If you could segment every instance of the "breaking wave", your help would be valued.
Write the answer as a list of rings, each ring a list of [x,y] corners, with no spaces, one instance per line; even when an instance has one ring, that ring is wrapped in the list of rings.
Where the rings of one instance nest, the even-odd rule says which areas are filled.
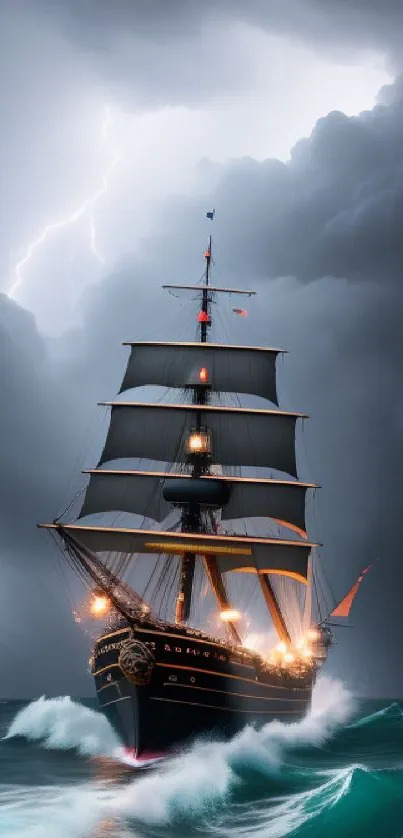
[[[118,738],[104,716],[83,705],[73,701],[70,697],[66,696],[58,698],[47,699],[43,696],[21,710],[11,724],[5,738],[24,737],[29,740],[41,741],[46,748],[66,750],[75,749],[83,756],[114,756],[120,745]]]
[[[145,775],[138,773],[111,781],[104,777],[72,787],[58,785],[20,789],[18,807],[11,789],[4,791],[0,804],[6,821],[0,820],[0,835],[15,838],[87,838],[135,836],[139,838],[188,838],[196,833],[201,838],[280,838],[291,835],[300,838],[352,836],[399,838],[403,833],[403,796],[401,792],[402,777],[398,761],[393,768],[371,764],[372,756],[381,740],[385,754],[388,744],[380,727],[385,725],[396,760],[396,736],[402,753],[402,713],[397,703],[361,718],[351,719],[357,711],[351,696],[340,682],[322,677],[315,688],[312,710],[302,722],[289,725],[273,721],[258,731],[247,727],[229,742],[197,743],[179,756],[159,763]],[[89,756],[119,759],[122,752],[115,735],[102,715],[66,698],[48,700],[41,698],[20,711],[10,726],[6,738],[22,737],[42,743],[46,749],[75,750],[78,759]]]

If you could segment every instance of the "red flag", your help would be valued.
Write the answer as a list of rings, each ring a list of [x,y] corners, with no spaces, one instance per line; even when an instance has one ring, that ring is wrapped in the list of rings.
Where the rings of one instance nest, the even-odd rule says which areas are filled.
[[[348,617],[355,598],[364,576],[370,569],[372,565],[370,565],[363,570],[357,580],[349,591],[333,610],[330,615],[332,617]]]
[[[247,317],[248,315],[248,311],[245,309],[237,308],[233,308],[232,311],[238,315],[242,317]]]

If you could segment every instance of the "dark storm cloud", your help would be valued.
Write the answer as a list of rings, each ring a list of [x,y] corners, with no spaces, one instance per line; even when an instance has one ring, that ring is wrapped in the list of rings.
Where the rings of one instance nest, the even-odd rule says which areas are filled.
[[[0,462],[1,466],[0,495],[1,636],[0,653],[2,676],[1,695],[17,697],[61,688],[68,692],[71,678],[75,679],[78,689],[85,689],[85,656],[79,633],[72,628],[67,589],[57,572],[57,553],[51,553],[36,527],[36,522],[56,514],[58,505],[65,497],[65,488],[71,479],[72,454],[77,450],[82,433],[81,423],[85,420],[85,408],[81,403],[79,412],[74,410],[74,393],[66,393],[57,371],[53,368],[43,341],[37,332],[33,317],[0,294]],[[74,664],[76,660],[81,661],[81,667]]]
[[[222,175],[212,200],[220,209],[216,220],[220,227],[220,248],[225,250],[225,259],[232,272],[243,275],[252,269],[254,275],[272,277],[294,275],[305,282],[328,274],[358,281],[371,280],[382,283],[399,282],[403,257],[402,217],[403,213],[403,77],[383,89],[378,96],[379,104],[372,110],[351,118],[337,111],[318,121],[309,139],[300,140],[291,152],[291,161],[285,164],[275,160],[260,162],[250,159],[239,160],[222,167]],[[166,221],[172,232],[185,223],[190,207],[186,206],[168,215]]]
[[[271,343],[289,348],[293,354],[282,364],[285,384],[280,391],[286,406],[308,411],[313,417],[304,434],[311,465],[309,476],[325,486],[318,500],[318,537],[325,542],[324,557],[332,587],[341,595],[359,569],[378,554],[381,564],[366,585],[353,615],[357,628],[334,654],[332,668],[345,674],[358,673],[358,689],[395,694],[403,691],[402,676],[385,654],[399,655],[401,633],[400,594],[403,583],[397,525],[403,500],[401,486],[403,415],[401,380],[403,294],[400,279],[401,254],[403,113],[400,82],[382,93],[383,104],[353,120],[336,113],[319,122],[310,139],[298,143],[290,164],[244,160],[225,166],[210,205],[218,207],[216,224],[218,280],[257,286],[261,293],[247,320],[233,323],[238,341]],[[185,330],[185,313],[178,300],[158,296],[158,285],[163,281],[198,278],[204,204],[197,198],[169,203],[162,230],[145,243],[141,257],[86,293],[83,305],[84,326],[45,346],[28,314],[4,299],[1,318],[4,406],[1,412],[2,501],[1,556],[11,586],[11,565],[27,577],[16,606],[22,640],[5,651],[8,689],[14,694],[29,682],[33,691],[50,679],[48,662],[37,663],[36,676],[22,677],[10,664],[16,653],[27,663],[26,641],[45,649],[44,638],[59,629],[57,642],[65,655],[75,629],[66,630],[67,614],[58,622],[50,594],[37,611],[30,601],[34,584],[38,585],[37,561],[41,569],[41,586],[53,590],[56,603],[68,598],[55,581],[52,588],[34,521],[55,515],[66,498],[71,473],[96,462],[96,451],[82,437],[101,439],[102,427],[96,425],[93,403],[116,393],[125,362],[120,340],[194,336],[195,312],[190,308],[190,332]],[[85,657],[83,653],[69,656],[70,690],[76,690]],[[55,692],[66,688],[61,666],[52,673]],[[222,312],[231,316],[231,302]]]
[[[114,95],[129,103],[142,104],[173,104],[180,102],[194,107],[203,99],[210,99],[222,92],[249,87],[252,78],[256,78],[255,45],[247,33],[251,27],[270,34],[281,35],[312,47],[329,59],[357,60],[358,51],[375,50],[386,54],[395,68],[402,68],[403,6],[398,0],[349,0],[339,3],[328,0],[280,0],[271,4],[263,0],[204,0],[174,0],[168,3],[161,0],[116,0],[112,4],[105,0],[61,0],[56,4],[51,0],[36,0],[39,9],[46,12],[43,24],[62,28],[94,65]],[[279,66],[275,75],[282,74]]]
[[[283,0],[269,4],[264,0],[209,0],[172,0],[168,3],[163,0],[117,0],[112,4],[105,0],[61,0],[57,3],[42,0],[43,7],[61,14],[76,32],[93,33],[94,43],[98,40],[100,46],[112,42],[114,37],[123,33],[161,43],[169,39],[173,42],[198,36],[205,26],[223,28],[232,22],[237,22],[258,25],[270,31],[282,30],[294,34],[326,37],[333,42],[354,37],[365,44],[370,38],[377,42],[386,35],[388,44],[392,42],[396,26],[402,19],[403,11],[399,0],[348,0],[336,4],[329,0]]]
[[[0,667],[2,674],[0,694],[7,697],[60,693],[89,694],[93,688],[87,672],[89,640],[73,622],[70,609],[82,599],[83,591],[69,572],[50,536],[37,528],[37,522],[52,521],[76,497],[85,481],[79,470],[96,464],[106,430],[106,415],[97,405],[98,401],[116,392],[126,352],[120,345],[123,338],[138,333],[145,318],[152,330],[157,293],[162,277],[153,275],[152,267],[145,264],[142,271],[126,268],[113,278],[119,306],[115,325],[105,309],[105,288],[89,291],[86,329],[67,334],[63,339],[48,342],[38,333],[33,316],[0,293],[0,557],[1,577],[0,600]],[[79,511],[80,495],[73,509]],[[166,317],[170,310],[169,301],[164,310]],[[139,295],[143,302],[138,317]]]
[[[245,269],[244,255],[252,256],[255,271],[275,276],[293,274],[304,280],[328,274],[360,280],[369,279],[387,282],[400,280],[403,255],[402,218],[403,212],[403,84],[400,78],[395,84],[382,90],[378,101],[391,103],[378,105],[371,111],[350,119],[340,112],[334,112],[318,122],[309,140],[301,140],[293,150],[289,165],[271,161],[259,164],[252,160],[236,162],[223,176],[216,199],[226,217],[243,228],[243,237],[232,244],[233,259]],[[243,249],[244,238],[254,247]],[[233,199],[242,195],[239,201]]]

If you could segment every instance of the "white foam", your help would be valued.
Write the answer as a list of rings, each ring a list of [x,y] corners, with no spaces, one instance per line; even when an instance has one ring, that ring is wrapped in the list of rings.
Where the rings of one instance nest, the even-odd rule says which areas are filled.
[[[115,802],[116,810],[121,814],[145,822],[157,824],[168,822],[174,817],[181,814],[192,815],[205,810],[215,803],[223,800],[237,779],[228,762],[225,746],[213,743],[199,746],[170,761],[150,775],[130,784],[118,794]]]
[[[106,804],[106,789],[103,793],[88,786],[67,790],[59,786],[27,787],[18,786],[11,789],[3,788],[0,797],[1,816],[0,821],[0,836],[7,838],[86,838],[99,823],[102,810]]]
[[[229,759],[233,762],[248,762],[255,768],[272,771],[281,766],[286,751],[296,746],[311,745],[319,745],[331,736],[334,730],[351,716],[354,706],[353,698],[341,682],[322,676],[314,688],[311,711],[299,722],[289,724],[278,721],[270,722],[260,729],[246,728],[227,745]]]
[[[32,741],[37,740],[42,742],[46,748],[66,750],[75,749],[84,756],[115,756],[121,747],[119,740],[104,715],[73,701],[69,696],[50,699],[42,697],[28,705],[19,712],[11,724],[5,738],[11,738],[17,736],[23,736]]]

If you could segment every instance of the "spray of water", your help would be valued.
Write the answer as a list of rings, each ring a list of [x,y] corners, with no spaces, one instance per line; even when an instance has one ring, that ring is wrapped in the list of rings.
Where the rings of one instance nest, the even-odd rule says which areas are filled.
[[[194,745],[179,756],[158,764],[152,772],[126,784],[109,787],[100,783],[81,787],[73,792],[55,788],[42,791],[42,802],[30,809],[31,826],[26,838],[43,838],[50,833],[41,831],[43,822],[59,818],[65,832],[55,829],[60,838],[76,838],[89,832],[83,832],[83,827],[107,819],[119,825],[119,836],[124,834],[124,824],[132,823],[154,825],[174,824],[179,818],[208,817],[209,811],[225,808],[226,802],[242,784],[246,772],[251,769],[266,778],[268,783],[280,774],[292,749],[301,746],[320,745],[344,724],[353,710],[352,698],[340,682],[321,677],[314,692],[312,710],[301,722],[289,725],[273,721],[259,730],[246,728],[229,742],[213,742]],[[123,755],[116,737],[103,716],[66,698],[48,700],[41,698],[19,712],[10,727],[6,737],[25,736],[28,740],[40,740],[47,749],[74,749],[83,756],[106,756],[118,759]],[[331,804],[347,791],[352,774],[344,770],[325,777],[319,789],[290,797],[273,808],[269,816],[272,820],[270,835],[276,838],[287,835],[287,830],[310,817],[327,802]],[[25,838],[23,830],[13,832],[10,823],[7,836]],[[267,834],[267,815],[264,830],[256,829],[256,838]],[[242,823],[238,822],[234,836],[251,834],[242,832]],[[231,827],[226,825],[225,836],[231,836]]]
[[[46,748],[64,750],[75,749],[83,756],[114,756],[121,748],[118,738],[104,716],[72,700],[68,696],[57,698],[47,699],[43,696],[22,709],[13,720],[7,733],[6,739],[21,736],[32,741],[41,741]]]
[[[321,744],[333,734],[337,727],[345,722],[353,711],[354,704],[351,696],[341,683],[327,678],[322,678],[315,689],[312,710],[301,722],[287,725],[281,722],[270,722],[258,731],[248,727],[227,743],[215,742],[197,745],[154,773],[122,791],[118,804],[119,811],[140,820],[157,823],[167,822],[180,815],[195,811],[201,811],[225,799],[240,782],[240,774],[249,767],[270,777],[280,772],[288,751],[297,746]]]

